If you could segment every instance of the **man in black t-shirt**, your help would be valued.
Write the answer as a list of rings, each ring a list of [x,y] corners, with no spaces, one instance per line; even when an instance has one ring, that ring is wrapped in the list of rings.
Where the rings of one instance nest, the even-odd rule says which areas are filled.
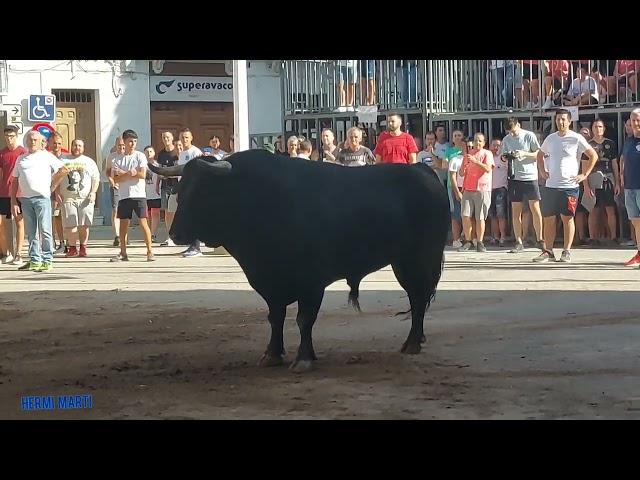
[[[620,193],[620,184],[616,143],[604,137],[605,126],[602,120],[598,119],[592,123],[592,138],[589,142],[598,155],[598,161],[591,172],[601,172],[604,177],[602,188],[593,189],[589,183],[589,177],[584,182],[584,195],[595,195],[596,201],[594,209],[589,216],[589,236],[592,241],[598,238],[601,214],[598,210],[604,207],[611,236],[609,243],[613,245],[617,243],[616,208],[615,196]]]
[[[176,165],[178,158],[178,149],[175,147],[173,134],[169,131],[164,131],[161,136],[164,148],[157,153],[156,157],[157,163],[164,167],[170,167]],[[168,232],[170,228],[176,211],[169,211],[168,204],[168,199],[170,195],[175,193],[175,189],[178,182],[178,178],[161,178],[161,208],[165,213],[165,222]],[[168,239],[160,245],[162,246],[175,246],[170,238],[166,238]]]

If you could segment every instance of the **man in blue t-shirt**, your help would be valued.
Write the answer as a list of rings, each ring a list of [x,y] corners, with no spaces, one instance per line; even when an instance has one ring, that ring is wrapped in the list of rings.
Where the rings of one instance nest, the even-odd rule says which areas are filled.
[[[630,121],[632,132],[632,136],[628,137],[625,142],[620,160],[621,176],[621,184],[624,189],[625,199],[625,204],[628,216],[634,227],[636,238],[636,246],[640,249],[640,108],[636,108],[631,112]],[[640,265],[640,250],[629,260],[624,264],[630,266]]]

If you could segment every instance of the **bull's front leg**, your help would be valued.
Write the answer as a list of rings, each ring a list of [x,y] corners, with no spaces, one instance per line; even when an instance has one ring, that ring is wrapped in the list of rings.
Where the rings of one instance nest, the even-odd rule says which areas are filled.
[[[270,304],[268,317],[271,328],[271,338],[264,354],[257,365],[262,366],[277,366],[283,364],[283,355],[285,354],[283,338],[283,330],[286,313],[286,305],[276,305]]]
[[[314,351],[312,339],[312,330],[318,314],[322,301],[324,293],[324,287],[305,297],[298,300],[298,314],[296,320],[300,331],[301,341],[295,361],[291,364],[290,369],[296,372],[304,372],[313,369],[313,361],[317,359]]]

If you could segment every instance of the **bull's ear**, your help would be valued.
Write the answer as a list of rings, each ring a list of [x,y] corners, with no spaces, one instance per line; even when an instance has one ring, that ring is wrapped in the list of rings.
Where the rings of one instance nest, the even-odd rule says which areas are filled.
[[[208,169],[217,175],[226,175],[230,174],[232,169],[232,164],[229,162],[224,160],[221,160],[209,163],[202,164],[206,166],[207,170]]]

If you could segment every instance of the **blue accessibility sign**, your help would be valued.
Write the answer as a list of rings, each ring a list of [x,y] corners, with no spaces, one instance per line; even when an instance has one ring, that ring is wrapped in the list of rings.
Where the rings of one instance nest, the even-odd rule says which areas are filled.
[[[55,108],[55,95],[30,95],[28,109],[28,120],[32,122],[54,122],[56,113]]]

